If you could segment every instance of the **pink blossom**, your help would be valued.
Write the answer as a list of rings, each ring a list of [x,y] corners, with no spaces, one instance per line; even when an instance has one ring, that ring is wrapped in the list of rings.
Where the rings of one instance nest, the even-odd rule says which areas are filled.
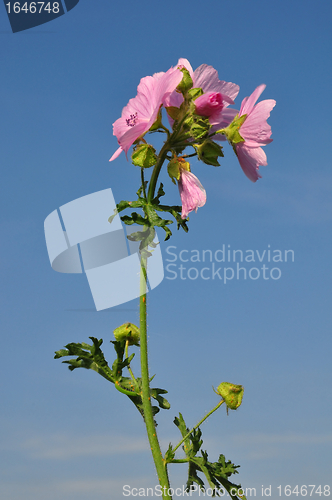
[[[157,119],[159,110],[167,96],[175,89],[182,79],[182,72],[177,68],[171,68],[165,73],[159,73],[141,79],[137,89],[137,96],[131,99],[123,109],[121,117],[113,123],[113,133],[117,138],[120,146],[109,161],[111,161],[118,157],[121,152],[125,151],[126,155],[133,142],[146,133]]]
[[[254,92],[243,100],[240,109],[239,116],[248,115],[240,128],[239,132],[244,141],[236,144],[235,148],[239,161],[244,173],[250,180],[254,182],[261,176],[258,171],[260,165],[267,166],[266,154],[261,147],[266,145],[272,141],[271,136],[272,132],[270,126],[267,122],[270,112],[276,104],[276,100],[265,100],[255,105],[257,100],[267,85],[262,84],[256,88]]]
[[[206,64],[202,64],[194,72],[188,60],[180,57],[177,67],[181,68],[185,68],[188,70],[193,81],[193,88],[202,88],[204,95],[194,100],[197,107],[197,101],[206,94],[220,94],[222,99],[222,108],[220,113],[213,115],[213,123],[218,115],[219,122],[221,121],[226,107],[230,104],[234,104],[234,100],[238,94],[239,90],[239,86],[233,83],[219,80],[218,72],[213,67]],[[166,100],[165,106],[170,106],[179,107],[183,101],[183,95],[177,92],[172,92]],[[227,122],[228,125],[231,122]]]
[[[178,182],[178,186],[181,199],[182,203],[182,213],[181,215],[182,219],[185,219],[191,211],[195,210],[197,212],[198,207],[202,207],[206,202],[206,192],[202,185],[196,176],[187,170],[180,168],[180,178]]]
[[[195,111],[197,115],[208,117],[211,124],[217,123],[219,118],[221,118],[221,113],[226,101],[230,104],[234,104],[234,101],[224,94],[222,94],[219,92],[209,92],[211,93],[206,93],[198,97],[195,101]]]

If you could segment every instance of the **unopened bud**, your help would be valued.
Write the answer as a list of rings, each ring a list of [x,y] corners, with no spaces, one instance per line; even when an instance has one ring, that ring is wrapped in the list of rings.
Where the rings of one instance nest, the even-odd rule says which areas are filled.
[[[222,94],[218,92],[210,92],[212,93],[207,93],[200,96],[195,100],[195,110],[196,114],[203,116],[210,117],[217,114],[221,112],[223,108],[223,103]]]
[[[220,395],[224,400],[228,408],[235,410],[240,406],[242,401],[244,389],[242,385],[237,385],[226,382],[222,382],[217,388],[216,393]]]
[[[116,340],[118,341],[127,340],[129,341],[129,345],[139,345],[140,333],[140,331],[138,327],[133,324],[129,323],[125,323],[114,330],[114,335]]]
[[[149,168],[156,164],[157,159],[156,152],[155,148],[151,145],[147,144],[142,144],[135,146],[132,155],[132,163],[137,166],[144,168]]]

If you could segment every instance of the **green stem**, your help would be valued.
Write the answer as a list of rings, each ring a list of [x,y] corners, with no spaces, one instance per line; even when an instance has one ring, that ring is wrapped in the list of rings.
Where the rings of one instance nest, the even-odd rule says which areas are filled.
[[[144,168],[141,168],[141,177],[142,189],[145,200],[146,198],[145,184],[144,173]]]
[[[172,451],[175,452],[181,445],[190,435],[193,431],[197,429],[207,418],[221,406],[224,402],[224,400],[221,400],[214,408],[199,421],[197,425],[192,428],[183,438]]]
[[[129,372],[134,383],[134,386],[137,393],[138,390],[138,384],[136,379],[131,369],[130,364],[128,364],[127,368]],[[127,359],[129,357],[128,348],[129,344],[129,340],[127,340],[125,346],[125,355]]]
[[[168,492],[170,487],[167,471],[166,464],[162,456],[156,430],[156,426],[154,421],[150,396],[149,372],[148,367],[147,331],[147,318],[146,295],[146,280],[147,274],[146,270],[147,262],[147,257],[141,257],[140,289],[140,351],[141,357],[142,401],[145,423],[152,454],[163,495],[162,496],[164,500],[172,500]]]
[[[154,167],[149,184],[149,187],[147,197],[147,202],[151,202],[154,197],[155,190],[159,174],[162,166],[166,158],[167,153],[170,149],[170,145],[168,139],[160,151],[156,165]]]

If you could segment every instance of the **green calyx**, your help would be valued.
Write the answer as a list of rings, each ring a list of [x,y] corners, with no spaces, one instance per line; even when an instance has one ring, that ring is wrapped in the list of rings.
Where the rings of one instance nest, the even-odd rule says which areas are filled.
[[[137,166],[144,168],[149,168],[155,165],[157,161],[156,150],[152,145],[146,144],[142,144],[135,146],[132,155],[132,163]]]
[[[190,128],[190,136],[196,140],[200,140],[205,138],[207,136],[211,126],[208,118],[204,118],[200,116],[196,115],[193,115],[191,119],[192,119],[192,122]]]
[[[182,169],[186,170],[190,172],[190,164],[183,159],[181,158],[174,157],[169,163],[167,168],[169,176],[171,177],[173,183],[176,184],[175,180],[179,181],[181,173],[180,170]]]
[[[236,116],[227,128],[216,131],[215,134],[222,134],[226,136],[228,141],[232,144],[235,144],[240,143],[245,141],[242,136],[241,136],[239,131],[247,116],[246,114],[239,117],[237,114]]]
[[[221,396],[224,400],[226,404],[229,409],[236,410],[241,404],[243,396],[244,389],[242,385],[237,385],[226,382],[222,382],[217,388],[215,392]]]
[[[138,346],[139,344],[140,335],[140,331],[138,327],[131,323],[125,323],[114,330],[114,335],[116,340],[118,341],[127,340],[129,345],[134,345]]]
[[[180,70],[183,74],[183,76],[181,81],[177,87],[177,89],[175,89],[183,94],[187,93],[192,87],[193,86],[193,82],[189,72],[186,68],[183,68]]]
[[[222,149],[220,145],[212,141],[212,140],[208,138],[201,144],[195,144],[193,145],[197,153],[199,159],[205,163],[211,165],[216,166],[220,166],[218,159],[219,156],[222,157],[224,156]]]
[[[156,121],[153,124],[150,128],[149,131],[154,131],[158,129],[162,126],[162,119],[161,106],[160,108],[157,117]]]
[[[199,96],[203,95],[204,92],[203,92],[202,88],[191,88],[188,92],[189,97],[193,100],[197,99]]]

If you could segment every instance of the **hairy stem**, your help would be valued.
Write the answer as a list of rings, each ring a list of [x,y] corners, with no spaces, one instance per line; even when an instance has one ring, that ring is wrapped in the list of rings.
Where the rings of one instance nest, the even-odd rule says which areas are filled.
[[[163,495],[162,496],[164,500],[171,500],[171,496],[168,493],[170,486],[165,462],[162,455],[157,435],[156,428],[153,416],[150,394],[149,374],[148,365],[147,330],[147,317],[146,294],[146,278],[147,274],[146,270],[147,262],[147,257],[142,257],[141,262],[140,285],[140,349],[141,359],[142,399],[144,418],[152,454]]]
[[[162,166],[166,158],[167,153],[170,149],[169,141],[166,141],[159,154],[157,162],[155,166],[149,183],[149,187],[147,197],[147,202],[151,202],[154,197],[155,190],[159,174]]]

